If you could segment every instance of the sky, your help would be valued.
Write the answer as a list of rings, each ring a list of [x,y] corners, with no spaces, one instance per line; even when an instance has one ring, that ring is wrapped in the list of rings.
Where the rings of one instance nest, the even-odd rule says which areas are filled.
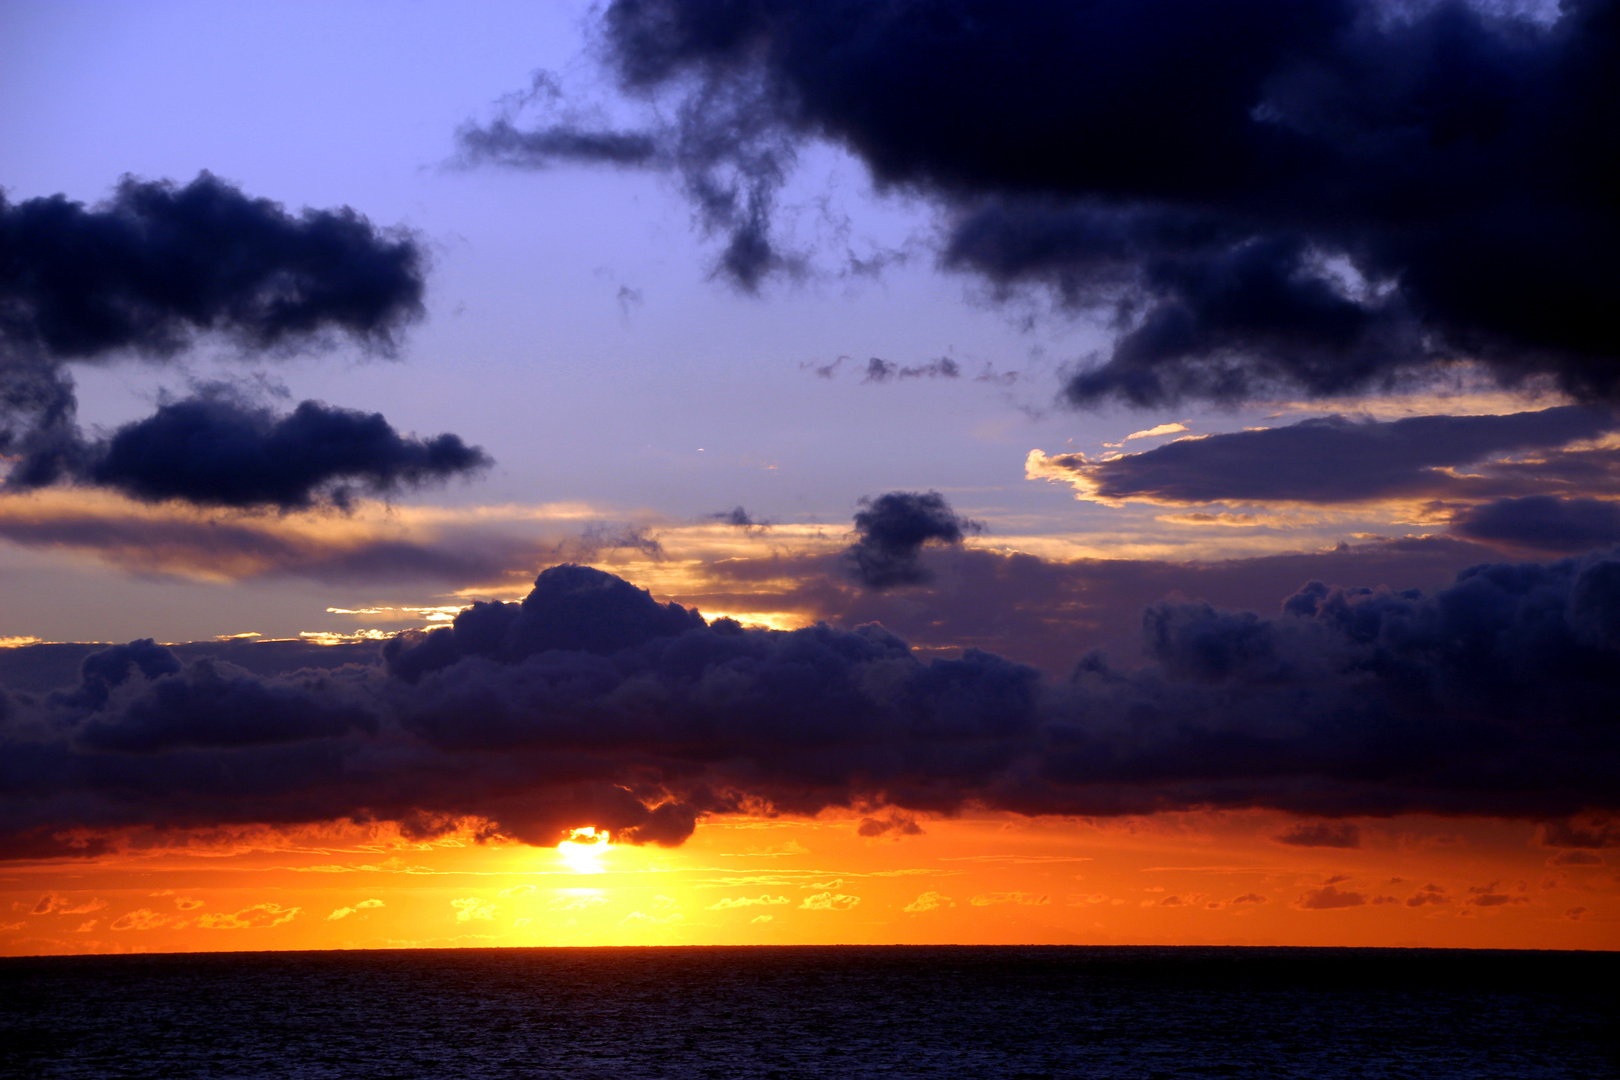
[[[0,954],[419,946],[897,942],[1194,943],[1616,949],[1620,922],[1620,425],[1618,5],[1281,0],[1055,3],[646,0],[547,4],[19,3],[0,20]]]

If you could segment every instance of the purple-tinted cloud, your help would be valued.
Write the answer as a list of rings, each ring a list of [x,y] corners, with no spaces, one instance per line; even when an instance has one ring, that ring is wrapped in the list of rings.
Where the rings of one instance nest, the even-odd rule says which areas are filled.
[[[1074,305],[1109,313],[1120,330],[1110,352],[1072,376],[1065,393],[1078,406],[1113,399],[1149,406],[1192,396],[1228,401],[1285,390],[1324,395],[1386,387],[1434,373],[1459,356],[1477,357],[1508,383],[1548,373],[1577,395],[1612,399],[1620,389],[1620,340],[1608,312],[1620,281],[1611,253],[1620,243],[1616,140],[1620,37],[1615,0],[1568,2],[1544,22],[1495,6],[1444,3],[1397,9],[1358,0],[1252,0],[1216,7],[1184,0],[1089,3],[942,0],[896,5],[685,0],[616,0],[602,12],[602,39],[610,70],[630,97],[665,99],[664,119],[630,130],[583,128],[546,94],[549,112],[528,129],[507,119],[460,133],[465,153],[523,167],[584,159],[677,174],[707,229],[727,237],[716,269],[747,288],[798,265],[773,229],[775,200],[803,143],[826,139],[862,159],[878,186],[930,197],[946,216],[942,262],[1007,289],[1040,282]]]
[[[77,685],[46,694],[11,691],[0,697],[0,838],[12,857],[97,850],[108,830],[353,819],[393,821],[427,834],[474,815],[493,832],[547,844],[588,823],[633,842],[681,843],[700,816],[767,804],[789,813],[884,803],[914,814],[980,805],[1028,814],[1119,814],[1206,807],[1265,807],[1318,817],[1428,812],[1556,819],[1617,809],[1612,778],[1619,759],[1619,563],[1594,556],[1556,564],[1479,565],[1436,594],[1307,586],[1273,619],[1186,603],[1161,602],[1143,616],[1152,665],[1126,673],[1088,656],[1065,682],[980,650],[926,661],[881,626],[763,631],[660,602],[614,576],[572,565],[548,569],[523,604],[474,604],[446,628],[394,638],[381,665],[309,668],[268,676],[139,641],[85,657]],[[1352,893],[1322,894],[1306,906],[1339,906]]]
[[[1620,502],[1584,498],[1564,499],[1548,495],[1503,499],[1469,508],[1453,518],[1451,529],[1454,533],[1472,539],[1540,552],[1571,553],[1620,544]]]
[[[425,441],[400,436],[380,418],[307,401],[283,418],[215,392],[164,405],[152,417],[121,427],[109,440],[87,440],[75,423],[76,400],[63,364],[132,355],[161,361],[206,335],[222,335],[254,355],[320,346],[337,334],[384,352],[393,350],[404,328],[421,316],[426,254],[414,237],[377,228],[350,208],[292,213],[203,172],[186,186],[124,178],[109,201],[92,209],[61,196],[10,203],[0,196],[0,452],[15,458],[5,482],[12,489],[29,489],[65,480],[107,486],[146,500],[178,499],[212,506],[300,508],[321,497],[339,499],[350,486],[383,493],[468,472],[489,463],[483,453],[450,434]]]
[[[981,531],[982,526],[955,513],[940,493],[892,492],[863,501],[853,520],[858,539],[845,553],[856,579],[869,588],[879,590],[902,585],[916,585],[930,580],[931,575],[920,559],[925,545],[960,545],[967,533]]]
[[[218,396],[201,396],[162,405],[153,416],[120,427],[107,441],[87,447],[75,478],[147,501],[177,500],[203,505],[245,508],[269,505],[283,510],[304,509],[322,499],[345,505],[355,488],[377,496],[471,474],[492,464],[490,457],[450,433],[424,440],[398,434],[383,417],[306,401],[284,416]]]
[[[1350,822],[1316,822],[1312,823],[1300,823],[1274,838],[1280,843],[1294,846],[1351,849],[1360,847],[1361,835],[1359,827]]]
[[[1083,485],[1087,497],[1186,504],[1219,502],[1336,504],[1399,498],[1489,498],[1579,482],[1571,463],[1585,465],[1586,482],[1620,493],[1620,478],[1607,469],[1609,451],[1578,451],[1540,456],[1537,461],[1513,466],[1489,464],[1460,477],[1450,470],[1484,461],[1490,456],[1557,449],[1620,429],[1620,419],[1607,410],[1565,406],[1533,412],[1491,416],[1424,416],[1391,421],[1354,420],[1339,416],[1305,420],[1291,425],[1177,440],[1144,452],[1095,461],[1073,454],[1044,459],[1043,475],[1067,475]],[[1605,459],[1594,468],[1593,457]]]

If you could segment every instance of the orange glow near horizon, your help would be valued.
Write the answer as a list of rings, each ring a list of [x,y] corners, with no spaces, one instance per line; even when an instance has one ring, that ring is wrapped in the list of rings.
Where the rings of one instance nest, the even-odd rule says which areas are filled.
[[[583,830],[554,849],[446,838],[422,843],[359,827],[244,833],[72,863],[13,864],[0,873],[0,952],[6,955],[349,948],[694,944],[932,943],[1185,944],[1620,949],[1620,882],[1612,852],[1558,851],[1539,846],[1528,823],[1412,817],[1358,822],[1357,847],[1299,847],[1277,840],[1300,823],[1277,814],[1208,812],[1113,820],[1027,819],[998,814],[916,821],[897,813],[862,819],[712,818],[680,849],[618,845]]]

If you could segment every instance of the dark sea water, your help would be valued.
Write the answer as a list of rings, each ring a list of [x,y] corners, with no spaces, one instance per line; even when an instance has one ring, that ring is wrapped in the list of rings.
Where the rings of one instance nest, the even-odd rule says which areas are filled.
[[[1225,1077],[1614,1078],[1618,954],[1402,950],[1001,947],[703,947],[221,954],[0,960],[0,1073],[7,1077],[294,1077],[298,1078],[601,1077]]]

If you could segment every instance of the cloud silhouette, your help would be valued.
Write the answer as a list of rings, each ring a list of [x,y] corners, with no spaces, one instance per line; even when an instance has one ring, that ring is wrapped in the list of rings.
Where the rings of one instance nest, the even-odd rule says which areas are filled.
[[[940,493],[892,492],[863,501],[853,520],[858,539],[845,553],[855,578],[869,588],[880,589],[927,582],[932,574],[921,562],[921,553],[926,544],[959,545],[967,533],[982,531],[979,524],[956,514]]]
[[[322,346],[339,335],[376,351],[393,351],[405,327],[421,317],[425,252],[407,233],[378,229],[349,207],[293,213],[204,172],[186,185],[124,177],[109,200],[93,209],[59,196],[10,203],[0,194],[0,453],[15,458],[5,482],[12,489],[35,488],[65,480],[104,485],[147,500],[180,499],[211,506],[302,508],[321,497],[342,501],[349,485],[384,493],[481,468],[489,459],[451,434],[423,442],[396,434],[382,418],[306,401],[285,418],[214,391],[162,406],[151,417],[123,426],[107,440],[90,440],[77,428],[75,390],[63,365],[132,355],[154,361],[173,356],[207,334],[224,337],[254,356]]]
[[[1128,814],[1207,807],[1266,807],[1318,818],[1422,812],[1515,816],[1553,823],[1545,832],[1558,845],[1614,809],[1620,694],[1620,560],[1593,555],[1554,563],[1478,565],[1435,594],[1307,584],[1273,617],[1161,601],[1143,614],[1149,666],[1124,672],[1091,655],[1064,681],[982,651],[925,660],[883,627],[754,630],[656,600],[618,577],[574,565],[547,569],[523,604],[473,604],[447,628],[399,635],[376,664],[309,667],[264,676],[190,647],[191,660],[145,640],[87,655],[74,687],[0,694],[0,851],[11,858],[97,853],[130,828],[173,830],[224,824],[388,820],[419,836],[482,820],[484,834],[549,845],[590,824],[628,842],[680,844],[702,816],[768,805],[785,814],[884,804],[904,813],[949,813],[970,804],[1029,814]],[[1300,826],[1292,842],[1348,844],[1348,831]]]
[[[1534,461],[1514,464],[1486,461],[1495,455],[1556,450],[1620,430],[1620,420],[1610,410],[1567,406],[1506,415],[1414,417],[1391,421],[1355,420],[1340,416],[1304,420],[1290,425],[1177,440],[1143,452],[1092,461],[1083,455],[1030,455],[1030,474],[1074,483],[1082,497],[1106,501],[1137,500],[1175,504],[1220,502],[1336,504],[1399,498],[1484,498],[1523,493],[1557,483],[1566,488],[1583,483],[1598,490],[1616,490],[1620,475],[1610,468],[1611,449],[1575,449],[1562,453],[1537,453]],[[1485,463],[1458,476],[1455,467]]]
[[[1145,407],[1193,397],[1229,402],[1276,393],[1343,394],[1424,380],[1464,357],[1484,363],[1508,385],[1542,374],[1586,399],[1620,396],[1620,337],[1607,311],[1617,290],[1620,37],[1615,0],[1573,0],[1539,16],[1515,7],[1452,2],[1392,7],[1367,0],[1249,0],[1215,7],[1186,0],[996,3],[991,0],[936,0],[898,5],[616,0],[600,16],[607,67],[630,100],[654,99],[645,123],[621,129],[592,126],[548,85],[539,118],[526,127],[512,116],[460,132],[466,155],[527,168],[581,160],[671,172],[697,207],[703,228],[726,237],[715,270],[748,289],[800,265],[774,228],[775,201],[803,146],[828,141],[861,159],[879,188],[923,195],[939,206],[944,223],[941,262],[1006,290],[1042,284],[1075,307],[1100,312],[1118,329],[1111,348],[1074,372],[1064,392],[1076,406],[1118,400]]]
[[[485,469],[493,462],[480,448],[467,446],[457,435],[443,434],[427,440],[399,435],[383,417],[306,400],[285,416],[220,396],[199,396],[160,406],[151,417],[122,426],[105,441],[86,447],[75,478],[147,501],[180,500],[202,505],[237,507],[272,506],[285,510],[306,508],[323,498],[343,506],[355,487],[373,494],[385,494]]]
[[[1620,503],[1606,500],[1537,495],[1503,499],[1469,508],[1457,516],[1451,524],[1452,531],[1468,538],[1539,552],[1566,553],[1620,545]]]
[[[1299,824],[1274,838],[1279,842],[1294,846],[1351,849],[1360,847],[1361,835],[1359,827],[1350,822],[1317,822]]]

